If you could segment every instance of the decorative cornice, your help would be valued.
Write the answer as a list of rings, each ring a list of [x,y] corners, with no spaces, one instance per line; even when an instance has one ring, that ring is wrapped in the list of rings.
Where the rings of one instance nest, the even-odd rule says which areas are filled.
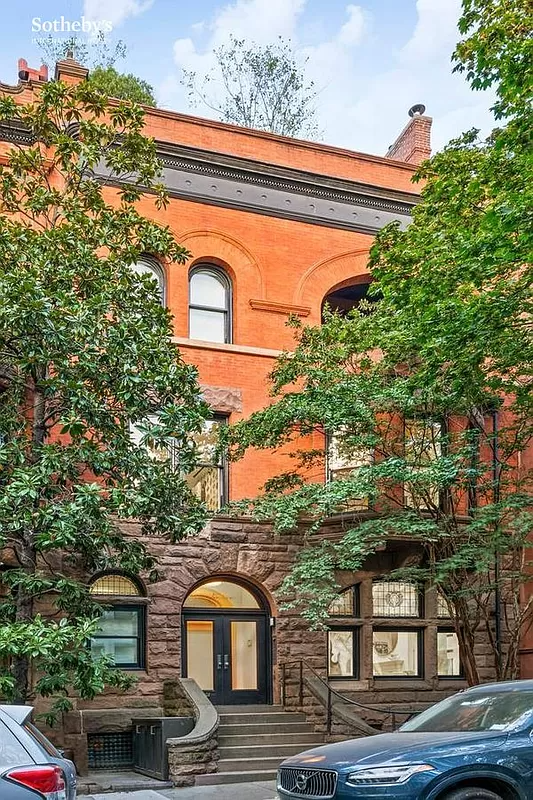
[[[167,142],[156,141],[157,153],[163,164],[163,179],[170,196],[194,202],[336,228],[372,235],[391,222],[397,222],[403,229],[409,224],[413,207],[420,200],[417,194],[314,173]],[[0,138],[20,144],[32,144],[32,133],[17,123],[1,123]],[[119,185],[124,181],[118,176],[112,176],[104,168],[97,177],[111,185]]]
[[[170,169],[181,170],[253,184],[261,186],[338,201],[356,203],[365,207],[409,215],[419,200],[419,194],[392,189],[386,189],[365,183],[335,178],[323,174],[304,171],[214,152],[172,144],[167,142],[156,141],[157,153],[163,164]]]
[[[312,310],[308,307],[293,305],[265,300],[250,299],[249,303],[252,309],[256,310],[281,314],[285,315],[289,315],[293,314],[301,317],[305,317],[309,315]]]
[[[29,128],[16,120],[6,121],[0,123],[0,141],[5,141],[20,145],[31,145],[35,143],[35,137]]]

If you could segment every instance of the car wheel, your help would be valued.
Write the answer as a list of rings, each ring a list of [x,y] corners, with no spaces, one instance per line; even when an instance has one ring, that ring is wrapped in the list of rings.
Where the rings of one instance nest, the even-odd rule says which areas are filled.
[[[480,787],[463,787],[455,790],[445,795],[441,800],[502,800],[502,796],[490,790]]]

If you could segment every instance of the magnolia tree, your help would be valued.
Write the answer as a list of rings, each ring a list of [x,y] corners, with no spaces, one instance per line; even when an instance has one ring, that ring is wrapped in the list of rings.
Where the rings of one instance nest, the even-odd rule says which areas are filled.
[[[456,69],[465,71],[474,89],[494,85],[498,96],[495,111],[503,125],[485,142],[472,131],[424,164],[415,176],[426,181],[411,226],[403,232],[393,225],[380,232],[372,252],[373,297],[344,318],[327,313],[322,328],[302,328],[296,321],[296,351],[281,358],[272,375],[273,405],[226,431],[226,443],[236,459],[249,447],[270,448],[293,445],[294,468],[268,483],[262,495],[238,507],[260,519],[272,519],[279,532],[305,529],[304,551],[281,588],[281,596],[317,626],[327,623],[327,608],[337,591],[336,570],[359,570],[369,555],[395,537],[409,542],[414,555],[395,574],[437,588],[448,607],[458,639],[465,676],[471,684],[481,680],[474,647],[482,632],[492,647],[494,673],[500,678],[517,676],[520,639],[533,621],[533,605],[523,590],[532,573],[526,555],[533,524],[530,475],[521,457],[531,440],[531,250],[532,166],[530,151],[532,66],[529,10],[524,0],[464,0],[460,28],[465,37],[455,51]],[[320,541],[321,526],[329,516],[344,511],[343,530],[336,541]],[[325,456],[344,466],[324,484]],[[306,448],[306,434],[324,434],[324,448]]]
[[[155,280],[131,268],[145,251],[164,260],[172,270],[184,263],[188,254],[176,244],[170,230],[141,216],[136,202],[148,190],[157,209],[166,203],[153,142],[142,135],[142,109],[126,102],[111,104],[85,82],[70,88],[58,81],[41,86],[33,104],[18,106],[10,96],[0,98],[0,121],[4,131],[13,128],[30,133],[32,144],[7,147],[7,163],[0,168],[0,434],[0,546],[2,553],[0,624],[0,690],[7,700],[25,703],[37,694],[52,698],[52,714],[70,707],[70,692],[89,699],[108,685],[124,687],[131,681],[105,658],[93,659],[85,644],[97,628],[101,609],[87,591],[87,576],[97,570],[124,570],[133,575],[152,572],[156,564],[139,541],[123,534],[118,520],[137,519],[144,534],[166,535],[172,542],[198,530],[204,521],[204,508],[191,494],[183,477],[195,459],[190,433],[200,430],[207,410],[200,397],[195,369],[185,364],[171,341],[171,315],[162,305]],[[151,458],[146,447],[131,440],[132,425],[142,431],[142,442],[163,451],[170,437],[180,456],[180,471],[173,470],[168,460]],[[106,180],[121,188],[106,189]]]

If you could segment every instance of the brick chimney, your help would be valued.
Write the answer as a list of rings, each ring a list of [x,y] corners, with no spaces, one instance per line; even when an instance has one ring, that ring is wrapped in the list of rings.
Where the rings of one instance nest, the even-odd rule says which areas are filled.
[[[27,82],[31,81],[40,82],[46,82],[48,79],[48,68],[45,64],[41,65],[40,69],[38,70],[28,67],[28,62],[22,58],[18,58],[18,77],[21,82]]]
[[[431,132],[432,118],[424,115],[426,107],[420,103],[411,107],[409,111],[410,120],[392,145],[388,149],[385,157],[416,165],[420,164],[431,155]]]
[[[71,51],[68,51],[67,57],[57,62],[55,69],[55,80],[60,80],[70,85],[79,83],[88,77],[89,70],[81,65],[79,62],[74,59]]]

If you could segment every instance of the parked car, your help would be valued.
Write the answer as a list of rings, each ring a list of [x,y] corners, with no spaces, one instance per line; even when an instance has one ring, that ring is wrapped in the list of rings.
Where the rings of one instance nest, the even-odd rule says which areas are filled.
[[[69,800],[76,800],[76,770],[74,764],[65,758],[39,730],[30,721],[32,710],[31,706],[18,706],[0,705],[0,800]]]
[[[458,693],[435,705],[405,723],[398,731],[322,746],[284,760],[278,774],[278,795],[280,799],[347,800],[380,800],[394,798],[406,800],[533,800],[533,679],[478,686]]]

